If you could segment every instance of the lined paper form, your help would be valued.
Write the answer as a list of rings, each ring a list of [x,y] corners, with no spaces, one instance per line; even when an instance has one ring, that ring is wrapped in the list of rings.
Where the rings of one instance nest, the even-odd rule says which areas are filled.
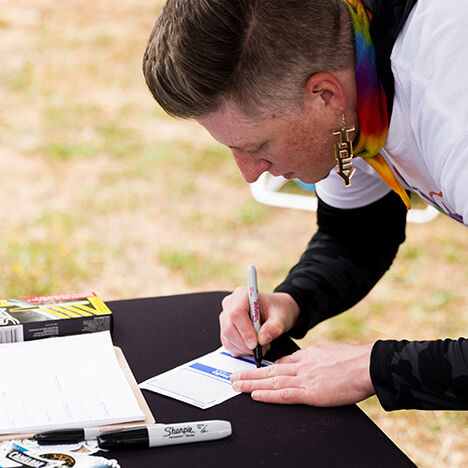
[[[109,331],[75,335],[0,345],[0,434],[27,432],[73,427],[85,427],[144,420],[145,416],[140,407],[134,394],[121,369],[116,357]]]

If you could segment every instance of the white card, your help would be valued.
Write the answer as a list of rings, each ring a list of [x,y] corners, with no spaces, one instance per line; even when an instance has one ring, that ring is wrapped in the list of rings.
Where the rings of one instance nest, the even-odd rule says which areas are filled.
[[[231,374],[242,370],[256,368],[255,360],[250,356],[233,357],[223,346],[215,351],[142,382],[138,387],[183,401],[203,409],[207,409],[241,393],[233,390],[230,380]],[[271,365],[270,361],[262,360],[262,366]]]

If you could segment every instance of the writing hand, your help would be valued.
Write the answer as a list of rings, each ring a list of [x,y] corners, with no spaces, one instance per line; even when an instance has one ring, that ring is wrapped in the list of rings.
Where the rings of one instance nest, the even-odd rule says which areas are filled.
[[[220,336],[222,344],[234,355],[241,355],[250,354],[257,345],[257,336],[250,319],[247,288],[239,287],[231,294],[223,299],[222,304],[223,309],[219,316],[220,326]],[[268,348],[269,343],[279,336],[292,328],[299,315],[299,309],[296,303],[288,293],[275,293],[259,292],[259,303],[262,325],[258,334],[258,342],[263,348],[264,353]]]
[[[254,400],[273,403],[294,404],[305,404],[315,406],[338,406],[350,404],[363,400],[375,393],[369,374],[370,356],[372,345],[334,344],[335,345],[313,346],[296,352],[277,361],[271,366],[243,371],[232,375],[233,390],[250,393]]]

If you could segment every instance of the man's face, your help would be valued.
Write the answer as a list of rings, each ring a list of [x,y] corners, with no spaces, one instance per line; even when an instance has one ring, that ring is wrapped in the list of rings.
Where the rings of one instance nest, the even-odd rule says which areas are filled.
[[[297,114],[286,116],[272,115],[260,121],[247,120],[233,103],[228,102],[222,108],[198,121],[217,141],[230,148],[237,164],[245,180],[249,183],[255,182],[263,172],[268,171],[275,176],[282,175],[288,179],[297,178],[307,183],[314,183],[326,177],[335,164],[333,149],[334,138],[331,131],[340,126],[340,118],[329,112],[315,112],[310,107],[299,110]]]

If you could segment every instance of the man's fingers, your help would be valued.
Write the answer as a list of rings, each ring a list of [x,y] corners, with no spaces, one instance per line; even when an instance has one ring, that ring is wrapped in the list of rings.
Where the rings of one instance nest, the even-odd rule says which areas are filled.
[[[261,390],[273,390],[294,387],[295,376],[282,375],[258,380],[238,380],[233,382],[233,390],[246,393],[250,393],[254,391]]]
[[[268,390],[257,390],[253,391],[251,395],[253,400],[260,401],[269,403],[286,404],[294,404],[303,403],[307,401],[307,393],[305,389],[293,387],[294,388],[287,388]]]
[[[238,331],[243,341],[249,349],[254,349],[257,345],[257,337],[253,326],[249,316],[246,311],[242,311],[236,310],[231,316],[234,324]]]
[[[232,294],[223,299],[222,304],[223,310],[220,315],[220,325],[222,333],[228,340],[236,344],[237,348],[243,348],[245,344],[246,350],[252,350],[257,344],[257,337],[249,315],[249,303],[246,288],[237,288]]]
[[[231,326],[222,330],[220,337],[222,345],[235,356],[248,354],[250,351],[246,346],[236,327],[231,325]]]
[[[281,322],[273,317],[266,320],[261,327],[259,331],[258,337],[258,341],[261,346],[266,345],[270,343],[284,332],[284,328]]]
[[[291,364],[299,362],[301,360],[301,356],[300,352],[295,351],[293,354],[285,356],[275,361],[275,364]]]
[[[242,356],[243,356],[249,353],[249,352],[236,346],[236,345],[231,342],[227,342],[222,337],[221,340],[223,347],[227,349],[231,355],[235,357]]]
[[[249,354],[252,348],[249,347],[244,335],[246,328],[251,327],[251,332],[254,343],[253,348],[256,344],[255,332],[248,318],[249,317],[242,317],[232,320],[224,310],[219,316],[220,330],[221,331],[220,336],[222,344],[230,351],[234,351],[239,354]]]
[[[235,373],[231,376],[231,381],[242,380],[259,380],[273,377],[282,376],[292,376],[296,375],[296,368],[292,365],[281,365],[275,364],[270,366],[266,366],[258,369],[250,369],[242,371]]]
[[[265,355],[269,352],[271,348],[271,344],[266,344],[268,345],[262,346],[262,356],[265,357]]]

